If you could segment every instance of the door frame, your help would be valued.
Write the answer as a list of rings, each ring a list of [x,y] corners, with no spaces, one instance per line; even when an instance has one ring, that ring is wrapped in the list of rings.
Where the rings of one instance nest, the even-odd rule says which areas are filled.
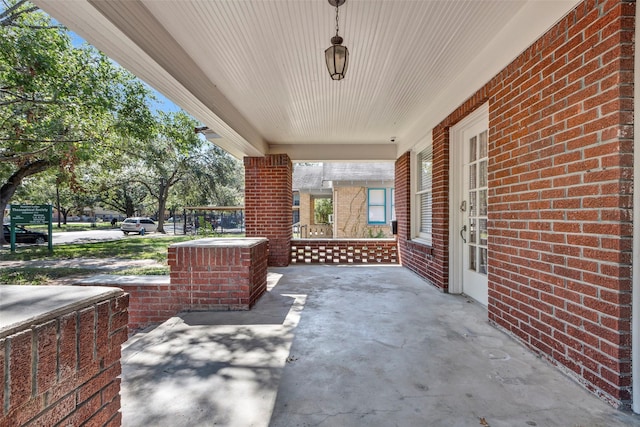
[[[459,205],[464,198],[463,191],[463,174],[457,173],[464,162],[462,158],[463,149],[462,138],[465,129],[487,119],[489,111],[489,106],[487,102],[450,128],[449,139],[449,253],[449,284],[448,289],[450,294],[461,294],[463,290],[463,244],[459,234],[463,216],[459,209]]]

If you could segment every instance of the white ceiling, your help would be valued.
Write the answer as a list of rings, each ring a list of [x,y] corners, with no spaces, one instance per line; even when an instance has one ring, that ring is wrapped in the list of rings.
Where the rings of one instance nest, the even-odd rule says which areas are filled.
[[[430,129],[496,73],[576,4],[575,0],[348,0],[340,9],[340,33],[351,54],[346,79],[332,82],[324,64],[324,52],[335,32],[335,9],[323,0],[35,0],[38,5],[175,102],[223,137],[213,141],[236,156],[286,152],[295,160],[393,160],[400,153],[429,138]]]

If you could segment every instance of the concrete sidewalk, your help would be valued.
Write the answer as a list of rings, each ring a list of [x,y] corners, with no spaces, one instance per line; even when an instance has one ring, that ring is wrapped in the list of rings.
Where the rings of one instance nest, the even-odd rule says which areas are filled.
[[[583,426],[640,426],[640,417],[614,409],[586,391],[557,370],[487,323],[486,309],[460,296],[443,294],[400,266],[294,266],[269,270],[270,290],[250,312],[185,313],[146,333],[136,334],[126,345],[123,354],[122,410],[124,426],[341,426]]]

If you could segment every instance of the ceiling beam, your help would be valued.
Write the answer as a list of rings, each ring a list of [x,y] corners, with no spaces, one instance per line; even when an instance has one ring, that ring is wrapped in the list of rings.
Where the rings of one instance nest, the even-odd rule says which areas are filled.
[[[397,149],[396,144],[271,144],[269,154],[288,154],[292,161],[299,162],[338,161],[349,161],[353,162],[366,161],[395,161],[397,157]]]

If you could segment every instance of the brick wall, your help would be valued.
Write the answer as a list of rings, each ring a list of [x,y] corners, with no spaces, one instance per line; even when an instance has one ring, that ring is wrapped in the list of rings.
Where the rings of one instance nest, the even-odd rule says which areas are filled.
[[[0,387],[0,426],[51,426],[55,425],[74,426],[84,425],[99,426],[117,426],[121,425],[120,402],[120,366],[121,346],[127,339],[127,315],[128,295],[124,294],[89,306],[58,314],[57,318],[34,324],[29,328],[0,339],[0,378],[5,378],[4,387]]]
[[[573,372],[593,391],[617,405],[630,403],[632,194],[633,162],[633,48],[635,3],[624,1],[584,2],[492,81],[490,112],[490,156],[489,173],[490,205],[489,276],[489,318],[514,334],[526,344]]]
[[[396,206],[402,263],[446,290],[448,278],[447,237],[449,129],[483,103],[489,101],[489,319],[570,374],[596,394],[616,406],[629,407],[631,396],[631,228],[633,107],[633,41],[635,21],[635,2],[589,0],[580,4],[433,130],[434,156],[434,237],[433,252],[408,240],[409,220],[408,214],[410,161],[407,153],[396,161]]]
[[[246,237],[264,237],[269,239],[269,265],[276,266],[286,266],[289,262],[290,243],[292,236],[292,216],[291,209],[293,204],[292,187],[292,164],[287,154],[280,154],[263,157],[248,157],[244,158],[245,174],[245,207]]]
[[[448,215],[445,219],[440,215],[436,221],[436,200],[441,204],[445,203],[448,210],[448,199],[443,199],[442,186],[436,186],[434,180],[434,206],[433,239],[431,247],[418,241],[411,240],[411,214],[410,210],[411,198],[410,172],[411,168],[411,158],[410,153],[405,153],[396,160],[395,173],[395,200],[396,218],[398,222],[398,249],[401,264],[416,273],[435,286],[443,290],[448,290]],[[441,192],[436,195],[436,187]],[[438,160],[443,163],[442,155]],[[434,149],[434,163],[436,158]],[[436,168],[434,164],[434,178]],[[439,169],[444,165],[440,164]]]
[[[307,264],[312,263],[325,264],[394,264],[398,263],[396,239],[293,239],[291,245],[291,263]]]
[[[235,246],[231,243],[226,246],[207,245],[201,242],[208,240],[220,243],[223,239],[202,239],[194,242],[187,242],[171,245],[168,249],[168,263],[170,267],[171,295],[167,296],[179,302],[180,311],[215,310],[248,310],[267,289],[267,241],[262,239],[252,245]]]

